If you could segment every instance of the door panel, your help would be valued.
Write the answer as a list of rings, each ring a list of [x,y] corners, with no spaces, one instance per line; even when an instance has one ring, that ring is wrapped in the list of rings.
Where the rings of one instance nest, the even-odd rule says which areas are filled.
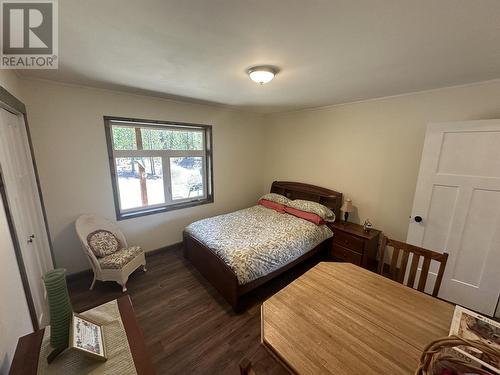
[[[489,315],[493,315],[500,294],[500,211],[500,120],[495,120],[431,124],[427,130],[415,195],[412,217],[419,215],[425,219],[421,222],[410,221],[407,242],[440,252],[446,251],[450,254],[439,296],[443,298]],[[430,280],[434,278],[437,266],[433,265]]]
[[[427,248],[432,248],[445,249],[451,229],[451,220],[454,214],[457,199],[459,191],[458,187],[452,186],[434,185],[431,194],[431,200],[428,214],[426,218],[427,224],[426,229],[423,235],[422,247]]]
[[[437,173],[473,176],[500,177],[500,137],[500,133],[493,131],[486,131],[470,132],[464,131],[462,132],[445,132],[443,135],[443,143],[438,166]]]
[[[455,280],[476,288],[480,287],[481,281],[484,276],[484,272],[489,255],[492,250],[493,240],[500,224],[498,222],[500,202],[500,191],[493,191],[478,189],[473,190],[472,197],[465,222],[462,238],[457,250],[454,269],[450,271],[450,277]]]
[[[48,319],[46,293],[41,277],[52,268],[52,262],[48,238],[35,177],[24,121],[22,117],[0,109],[0,161],[3,173],[7,198],[12,215],[31,294],[39,326],[47,325]]]

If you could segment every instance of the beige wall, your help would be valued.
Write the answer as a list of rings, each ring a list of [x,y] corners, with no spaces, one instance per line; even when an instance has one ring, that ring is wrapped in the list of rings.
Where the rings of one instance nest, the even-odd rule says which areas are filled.
[[[27,334],[32,330],[32,326],[28,308],[19,270],[18,267],[3,204],[0,198],[0,263],[2,266],[2,272],[0,272],[0,306],[0,374],[7,374],[17,343],[18,337]],[[0,70],[0,85],[19,99],[21,98],[20,88],[18,79],[13,71]]]
[[[500,81],[453,88],[318,109],[270,115],[265,117],[267,149],[264,186],[274,179],[295,180],[319,185],[343,192],[346,196],[351,197],[358,211],[353,217],[353,221],[362,221],[369,217],[374,225],[397,239],[406,240],[408,221],[411,210],[426,126],[429,122],[500,118]]]
[[[25,80],[23,86],[34,147],[57,264],[72,273],[90,268],[84,256],[74,230],[74,221],[82,213],[94,213],[115,220],[115,215],[103,120],[104,115],[213,124],[215,202],[211,204],[120,221],[119,225],[130,243],[141,245],[146,251],[156,249],[181,241],[183,228],[189,223],[198,219],[246,207],[255,202],[261,192],[263,156],[263,128],[260,115],[245,113],[214,106],[191,104],[97,89],[51,83],[45,81]]]
[[[353,216],[354,221],[370,218],[378,228],[399,239],[405,239],[426,126],[428,122],[500,118],[500,81],[319,109],[262,116],[210,106],[197,105],[95,89],[29,80],[19,80],[14,72],[0,70],[0,84],[27,105],[30,124],[47,212],[58,265],[68,268],[70,273],[89,268],[73,229],[73,222],[80,213],[91,212],[115,219],[102,115],[110,115],[206,123],[214,125],[214,147],[215,203],[187,209],[126,220],[119,223],[131,243],[139,244],[150,250],[180,241],[183,227],[194,220],[248,206],[276,179],[303,181],[339,190],[352,198],[359,211]],[[4,274],[0,283],[0,299],[10,302],[0,307],[0,374],[8,368],[17,338],[31,330],[29,315],[2,207],[0,207],[0,232],[6,241],[1,247],[0,260],[9,273]]]
[[[394,238],[405,240],[426,126],[430,122],[496,118],[500,117],[500,81],[323,108],[262,116],[212,106],[198,105],[96,89],[32,80],[22,80],[45,202],[58,265],[67,267],[70,273],[89,268],[74,234],[73,222],[80,213],[92,212],[114,219],[114,210],[102,116],[109,115],[206,123],[214,125],[215,203],[208,205],[126,220],[119,223],[131,243],[137,243],[150,250],[180,241],[183,226],[196,219],[248,206],[277,179],[303,181],[339,190],[352,199],[358,211],[352,215],[352,221],[362,221],[367,218]]]
[[[13,70],[6,70],[0,69],[0,85],[3,87],[18,99],[22,101],[21,84],[20,80],[16,74]]]
[[[22,80],[23,99],[28,107],[29,119],[47,212],[58,265],[68,268],[70,273],[89,268],[74,232],[73,222],[80,213],[92,212],[114,219],[114,209],[102,115],[110,115],[214,124],[214,155],[215,203],[207,205],[118,222],[131,242],[150,250],[180,241],[183,227],[194,220],[252,205],[260,194],[268,190],[271,182],[277,179],[307,182],[341,191],[353,200],[357,210],[351,220],[360,222],[369,217],[377,228],[398,239],[405,240],[426,127],[429,122],[500,118],[500,80],[491,82],[317,109],[261,116],[212,106],[191,104],[116,92],[33,80]]]

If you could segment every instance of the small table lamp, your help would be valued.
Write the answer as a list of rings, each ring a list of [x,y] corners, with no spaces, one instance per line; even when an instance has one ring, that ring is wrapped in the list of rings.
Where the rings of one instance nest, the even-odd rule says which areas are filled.
[[[346,198],[340,210],[344,212],[344,224],[346,224],[348,220],[349,214],[350,213],[354,211],[352,204],[352,200],[347,198]]]

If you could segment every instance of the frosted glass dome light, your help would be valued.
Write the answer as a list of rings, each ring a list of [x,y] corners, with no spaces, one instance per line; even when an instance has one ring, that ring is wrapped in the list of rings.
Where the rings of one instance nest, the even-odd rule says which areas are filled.
[[[261,84],[265,84],[269,82],[273,79],[277,72],[277,69],[269,66],[256,66],[248,69],[247,73],[248,73],[250,79],[255,82]]]

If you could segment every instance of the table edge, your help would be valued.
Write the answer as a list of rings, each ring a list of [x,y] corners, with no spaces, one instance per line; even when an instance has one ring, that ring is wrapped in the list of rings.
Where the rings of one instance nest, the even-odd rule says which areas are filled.
[[[284,368],[291,374],[298,374],[290,365],[290,364],[283,359],[274,349],[271,344],[270,344],[263,339],[261,344],[266,350],[276,361],[280,363],[280,365]]]
[[[123,324],[136,370],[138,375],[154,375],[155,371],[148,351],[147,350],[142,332],[138,324],[131,300],[128,295],[117,298],[117,302]]]
[[[19,338],[18,341],[14,356],[11,362],[11,366],[9,371],[9,375],[16,375],[37,374],[38,368],[38,363],[40,359],[40,350],[33,351],[33,347],[40,348],[43,339],[45,328],[33,332]]]
[[[261,344],[272,357],[277,361],[291,374],[298,374],[293,368],[272,346],[269,342],[267,342],[264,336],[264,307],[266,300],[261,305],[260,309],[261,311],[261,341],[260,339]]]

